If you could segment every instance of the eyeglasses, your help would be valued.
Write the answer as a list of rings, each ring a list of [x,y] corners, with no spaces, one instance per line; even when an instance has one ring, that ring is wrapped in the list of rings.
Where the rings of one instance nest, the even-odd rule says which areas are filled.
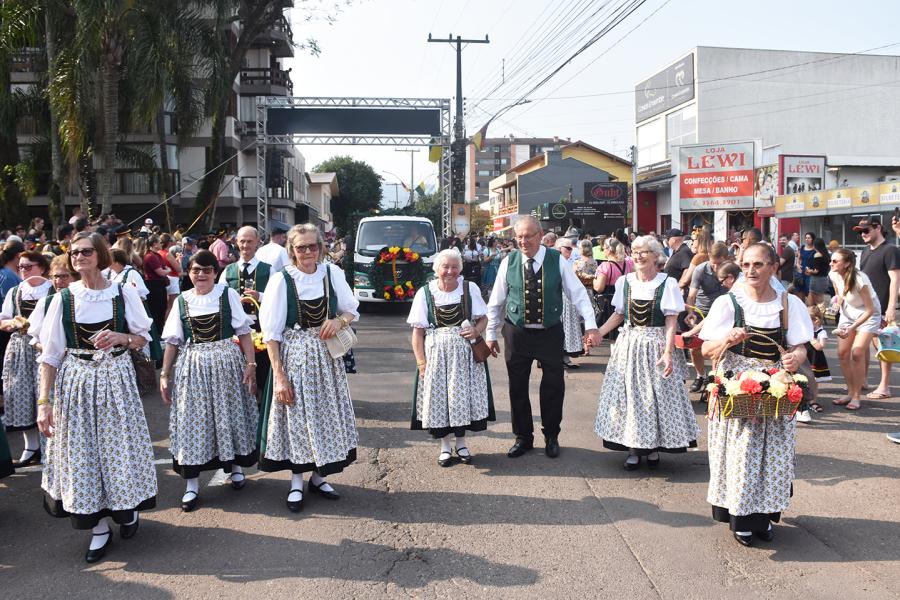
[[[773,263],[765,262],[753,262],[751,263],[745,262],[740,265],[743,270],[747,270],[752,269],[758,270],[763,268]]]
[[[731,276],[729,275],[727,276],[718,278],[718,280],[720,284],[724,284]]]
[[[189,272],[192,275],[198,275],[205,274],[209,275],[215,273],[215,267],[192,267]]]
[[[93,256],[95,252],[95,248],[84,248],[80,249],[74,249],[69,251],[70,257],[75,257],[82,256],[86,258]]]
[[[38,266],[38,264],[34,263],[20,263],[17,268],[21,271],[29,271],[34,268]]]
[[[653,251],[646,250],[644,251],[634,251],[632,252],[632,256],[639,257],[643,257],[649,255],[654,254]]]
[[[310,253],[314,253],[318,252],[319,246],[317,242],[312,244],[300,245],[294,245],[293,248],[295,252],[299,254]]]
[[[838,264],[843,261],[840,259],[831,259],[830,262],[830,264]]]

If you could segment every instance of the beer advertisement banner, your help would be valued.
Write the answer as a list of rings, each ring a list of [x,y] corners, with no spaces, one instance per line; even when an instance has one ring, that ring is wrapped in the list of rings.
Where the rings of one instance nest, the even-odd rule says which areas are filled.
[[[872,185],[862,186],[853,189],[854,193],[852,196],[852,208],[858,208],[877,207],[880,203],[880,196],[879,189],[880,187],[877,183]]]
[[[883,183],[879,186],[879,192],[880,204],[885,205],[896,205],[900,204],[900,182],[895,181]]]
[[[624,182],[586,182],[584,186],[584,205],[595,206],[598,214],[606,218],[624,218],[629,195],[628,190],[628,184]]]
[[[678,175],[681,211],[739,210],[752,209],[754,201],[754,142],[739,142],[723,144],[700,144],[679,147]]]
[[[850,208],[852,204],[851,194],[849,188],[839,188],[822,192],[822,196],[825,200],[825,206],[829,211]]]

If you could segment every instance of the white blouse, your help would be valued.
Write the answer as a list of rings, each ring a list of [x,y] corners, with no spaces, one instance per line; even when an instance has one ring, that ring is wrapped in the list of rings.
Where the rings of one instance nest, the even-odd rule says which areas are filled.
[[[885,307],[881,307],[880,302],[869,278],[864,272],[857,270],[857,288],[845,294],[844,287],[844,278],[836,273],[830,273],[829,277],[833,285],[837,298],[843,297],[843,301],[841,304],[841,311],[845,313],[846,317],[854,321],[864,314],[865,310],[865,305],[863,297],[861,293],[864,287],[867,289],[874,308],[873,316],[880,316]]]
[[[223,284],[215,284],[209,294],[201,295],[196,293],[196,289],[192,289],[182,293],[191,316],[203,316],[219,312],[222,293],[227,290],[231,314],[231,324],[235,334],[239,336],[249,333],[254,318],[244,312],[239,296],[236,291]],[[165,322],[161,338],[166,343],[178,346],[184,343],[185,337],[180,310],[180,302],[176,299]]]
[[[624,280],[628,280],[632,298],[638,300],[650,300],[654,298],[659,285],[665,285],[661,301],[661,310],[665,316],[677,315],[685,310],[685,305],[682,293],[678,285],[678,281],[669,277],[664,273],[657,274],[655,278],[645,282],[638,280],[635,273],[630,273],[624,277],[619,277],[615,283],[612,303],[616,312],[624,315],[626,306],[626,299],[624,295]]]
[[[0,311],[0,320],[7,320],[13,318],[15,310],[16,295],[20,295],[21,299],[26,300],[38,300],[47,296],[50,290],[52,283],[48,280],[46,280],[38,286],[32,286],[25,281],[21,282],[18,286],[19,290],[18,294],[11,293],[12,289],[6,295],[3,301],[2,308]],[[42,303],[38,302],[39,306]]]
[[[415,294],[407,321],[410,326],[416,328],[429,328],[428,311],[424,288],[420,288]],[[452,292],[445,292],[439,289],[437,280],[433,280],[428,283],[435,307],[461,303],[464,280],[463,277],[459,277],[457,287]],[[487,307],[481,295],[480,289],[472,282],[467,282],[471,300],[471,308],[473,324],[475,319],[487,315]]]
[[[782,294],[787,293],[776,290],[776,298],[772,301],[760,303],[748,298],[742,285],[735,285],[731,290],[743,310],[746,325],[762,328],[775,328],[781,325]],[[721,340],[734,326],[734,307],[728,293],[714,301],[705,319],[699,337],[704,340]],[[787,344],[793,346],[804,344],[814,338],[813,327],[807,308],[797,296],[788,295],[788,321]]]
[[[137,269],[130,267],[125,267],[120,273],[116,273],[110,269],[107,278],[114,283],[121,283],[129,285],[135,288],[142,299],[146,299],[149,294],[149,290],[146,285],[142,276]]]
[[[285,269],[295,283],[299,300],[313,300],[323,296],[323,282],[327,268],[331,281],[331,285],[337,298],[337,314],[352,313],[354,322],[359,319],[358,308],[359,304],[347,282],[343,271],[338,266],[319,263],[314,273],[308,274],[289,264]],[[266,288],[266,294],[260,307],[260,322],[264,341],[283,341],[283,334],[287,317],[286,293],[284,276],[280,271],[271,275]]]
[[[89,324],[108,320],[113,317],[113,299],[119,295],[119,284],[110,284],[106,289],[96,290],[85,288],[83,282],[75,281],[68,288],[74,297],[75,311],[75,320],[80,323]],[[40,331],[40,340],[43,350],[37,361],[59,368],[66,351],[66,340],[62,317],[63,313],[60,293],[56,293],[47,310]],[[143,337],[149,342],[151,337],[149,332],[153,322],[146,312],[137,291],[129,286],[121,286],[125,309],[125,321],[131,334]]]

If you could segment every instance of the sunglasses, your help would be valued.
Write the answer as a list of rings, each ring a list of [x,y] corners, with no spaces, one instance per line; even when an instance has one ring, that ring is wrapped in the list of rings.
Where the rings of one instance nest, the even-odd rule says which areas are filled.
[[[868,234],[869,234],[871,230],[868,228],[862,228],[858,230],[861,235]]]
[[[191,275],[198,275],[205,274],[209,275],[215,272],[215,267],[192,267],[189,271]]]
[[[86,258],[93,256],[95,252],[95,248],[85,248],[81,249],[76,249],[70,250],[70,256],[75,257],[82,256]]]
[[[718,278],[718,281],[721,283],[719,284],[724,284],[727,280],[731,278],[731,276],[729,275],[727,276]]]
[[[18,269],[21,271],[29,271],[34,268],[38,266],[36,263],[22,263],[18,265]]]
[[[311,253],[315,253],[318,251],[319,247],[318,243],[312,243],[314,244],[298,245],[294,245],[293,247],[296,253],[300,254]]]

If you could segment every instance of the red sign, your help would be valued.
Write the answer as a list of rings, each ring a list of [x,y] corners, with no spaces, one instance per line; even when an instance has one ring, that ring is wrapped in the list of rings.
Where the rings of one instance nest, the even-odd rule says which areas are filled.
[[[681,199],[697,199],[716,198],[753,195],[752,175],[753,171],[751,169],[736,171],[720,171],[712,173],[682,174],[680,181]]]
[[[708,144],[685,146],[679,148],[679,182],[681,211],[728,209],[741,209],[753,207],[754,146],[752,142]]]

